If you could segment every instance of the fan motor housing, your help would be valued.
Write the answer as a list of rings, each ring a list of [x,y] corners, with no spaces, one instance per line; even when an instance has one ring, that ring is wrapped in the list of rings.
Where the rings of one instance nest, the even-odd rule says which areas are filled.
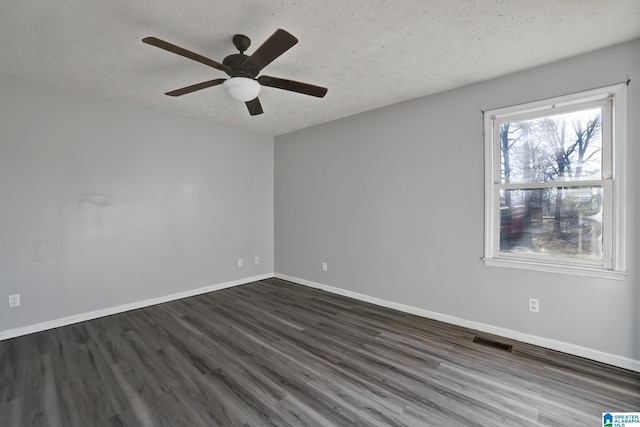
[[[231,54],[224,58],[223,64],[227,66],[232,70],[228,74],[233,77],[237,77],[239,76],[246,77],[255,78],[255,76],[249,73],[243,69],[243,65],[246,60],[249,56],[240,53],[236,54]]]

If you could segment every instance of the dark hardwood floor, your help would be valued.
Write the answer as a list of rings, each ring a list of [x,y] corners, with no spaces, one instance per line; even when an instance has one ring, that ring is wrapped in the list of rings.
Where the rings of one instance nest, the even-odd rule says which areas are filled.
[[[323,426],[431,426],[538,426],[600,426],[602,411],[640,411],[640,374],[506,339],[500,341],[513,345],[513,353],[473,343],[474,336],[493,337],[275,279],[263,281],[0,342],[0,426],[227,426],[300,425]]]

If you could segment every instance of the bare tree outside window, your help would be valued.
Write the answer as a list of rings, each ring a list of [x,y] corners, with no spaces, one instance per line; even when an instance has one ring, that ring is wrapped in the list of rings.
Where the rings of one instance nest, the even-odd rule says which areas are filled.
[[[501,178],[503,184],[522,184],[521,188],[506,189],[501,192],[501,215],[500,250],[508,252],[533,252],[596,259],[602,259],[602,185],[565,188],[564,182],[600,180],[602,167],[602,143],[601,136],[602,108],[592,108],[584,110],[517,121],[507,121],[500,124]],[[531,186],[535,184],[556,182],[554,186]]]

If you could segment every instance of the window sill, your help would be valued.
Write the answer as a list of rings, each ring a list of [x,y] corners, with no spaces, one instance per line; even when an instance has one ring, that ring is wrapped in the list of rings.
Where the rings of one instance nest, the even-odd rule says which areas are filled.
[[[602,279],[623,280],[627,277],[628,273],[624,272],[603,269],[594,267],[570,265],[561,265],[550,263],[536,262],[532,261],[494,258],[483,258],[484,263],[488,266],[529,270],[563,274],[602,278]]]

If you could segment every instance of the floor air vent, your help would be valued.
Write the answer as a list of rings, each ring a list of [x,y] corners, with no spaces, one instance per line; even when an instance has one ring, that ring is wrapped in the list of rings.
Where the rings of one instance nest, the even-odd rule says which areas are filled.
[[[473,342],[476,343],[491,347],[497,348],[508,352],[511,352],[513,347],[510,345],[491,340],[483,338],[477,337],[478,336],[474,337]]]

